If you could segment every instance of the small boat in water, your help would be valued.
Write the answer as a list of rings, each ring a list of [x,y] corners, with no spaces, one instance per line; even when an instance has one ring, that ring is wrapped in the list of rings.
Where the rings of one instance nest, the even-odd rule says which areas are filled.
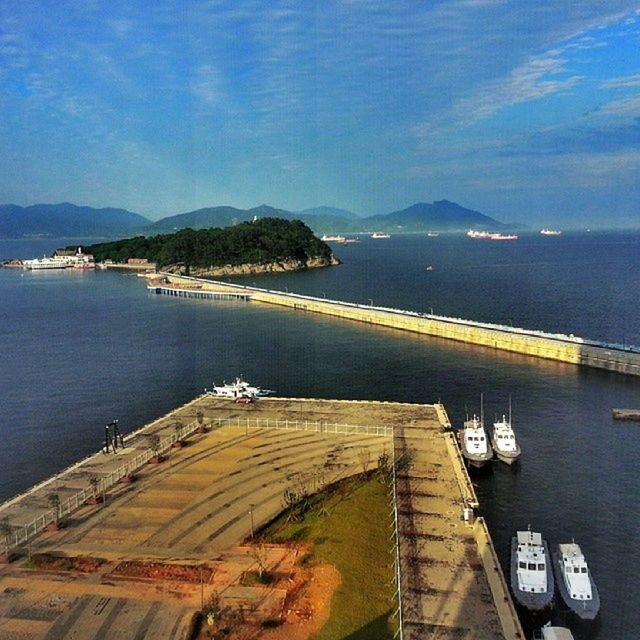
[[[568,628],[564,627],[552,626],[550,622],[549,622],[538,631],[534,631],[533,640],[574,640],[574,636]]]
[[[517,461],[521,455],[521,449],[516,440],[514,432],[512,428],[511,409],[511,400],[509,406],[509,415],[508,419],[504,414],[502,420],[494,422],[490,436],[492,447],[498,459],[510,465]]]
[[[383,233],[379,232],[374,232],[371,236],[372,239],[388,239],[391,237],[390,234]]]
[[[539,611],[551,606],[554,596],[554,581],[547,541],[541,538],[541,534],[528,529],[527,531],[518,531],[511,541],[511,561],[510,580],[514,599],[522,606],[531,611]]]
[[[321,237],[321,241],[328,242],[332,242],[345,243],[346,239],[344,236],[338,235],[326,235],[326,234]]]
[[[582,619],[591,620],[595,618],[599,610],[600,604],[599,594],[579,545],[573,542],[558,545],[558,550],[553,555],[556,580],[561,597],[568,607]]]
[[[471,419],[464,422],[463,430],[459,433],[462,454],[469,465],[478,468],[485,466],[493,458],[493,453],[489,445],[482,419],[475,415]]]

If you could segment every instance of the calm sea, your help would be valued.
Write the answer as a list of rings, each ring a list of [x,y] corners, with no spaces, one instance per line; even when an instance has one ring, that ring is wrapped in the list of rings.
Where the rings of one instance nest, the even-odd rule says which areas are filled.
[[[0,500],[14,494],[100,447],[104,424],[115,418],[130,431],[194,396],[212,382],[239,375],[289,396],[391,400],[430,403],[441,399],[457,426],[467,410],[478,410],[480,393],[484,393],[486,418],[507,411],[509,396],[513,399],[514,425],[525,454],[516,470],[496,463],[492,473],[474,478],[483,509],[504,566],[508,567],[509,539],[515,529],[531,525],[553,544],[575,540],[584,548],[601,592],[603,606],[597,623],[582,626],[558,610],[553,619],[570,623],[577,640],[635,638],[640,627],[640,547],[637,542],[640,519],[639,482],[640,434],[637,424],[612,422],[612,407],[640,407],[640,380],[431,338],[252,304],[177,300],[149,294],[138,277],[110,272],[28,272],[0,269],[0,436]],[[530,234],[511,244],[474,240],[459,236],[400,236],[336,248],[344,263],[341,267],[293,274],[244,278],[244,283],[355,301],[569,333],[612,342],[640,344],[637,307],[640,296],[640,234],[588,233],[546,238]],[[36,256],[71,241],[0,241],[0,258]]]

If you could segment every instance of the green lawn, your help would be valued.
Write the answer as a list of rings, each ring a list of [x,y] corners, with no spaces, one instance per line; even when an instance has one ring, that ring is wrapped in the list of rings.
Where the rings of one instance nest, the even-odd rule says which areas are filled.
[[[391,506],[387,486],[376,473],[371,479],[353,478],[343,481],[329,492],[315,498],[313,507],[300,522],[287,523],[285,514],[261,533],[270,541],[303,540],[313,543],[311,555],[306,562],[334,565],[341,574],[342,582],[332,598],[330,618],[324,627],[311,640],[392,640],[394,621],[389,619],[395,607],[394,596],[390,516]],[[320,516],[321,506],[323,502],[327,513]]]

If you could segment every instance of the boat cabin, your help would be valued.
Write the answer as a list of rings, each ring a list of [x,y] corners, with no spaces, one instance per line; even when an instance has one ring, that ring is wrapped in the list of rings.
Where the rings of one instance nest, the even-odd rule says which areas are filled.
[[[575,600],[582,600],[587,601],[592,600],[593,596],[591,582],[586,562],[578,544],[573,543],[559,545],[562,574],[569,596]]]
[[[537,593],[545,593],[547,590],[547,565],[545,552],[540,533],[528,531],[517,531],[517,549],[516,566],[518,583],[518,587],[522,592]]]

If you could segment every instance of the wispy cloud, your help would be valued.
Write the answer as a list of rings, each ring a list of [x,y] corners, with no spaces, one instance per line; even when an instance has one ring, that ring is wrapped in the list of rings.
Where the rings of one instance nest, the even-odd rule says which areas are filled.
[[[584,77],[577,75],[566,76],[566,59],[550,52],[540,56],[533,57],[524,64],[516,68],[506,77],[486,83],[470,95],[458,100],[450,111],[420,125],[414,129],[421,136],[438,135],[450,130],[466,127],[479,121],[487,119],[501,110],[514,105],[540,99],[553,94],[570,91]]]
[[[215,105],[220,103],[223,96],[219,74],[215,68],[209,64],[203,64],[198,66],[192,79],[190,85],[192,94],[208,105]]]
[[[612,78],[602,83],[601,87],[605,89],[609,89],[635,87],[640,87],[640,74],[634,74],[634,75]]]

